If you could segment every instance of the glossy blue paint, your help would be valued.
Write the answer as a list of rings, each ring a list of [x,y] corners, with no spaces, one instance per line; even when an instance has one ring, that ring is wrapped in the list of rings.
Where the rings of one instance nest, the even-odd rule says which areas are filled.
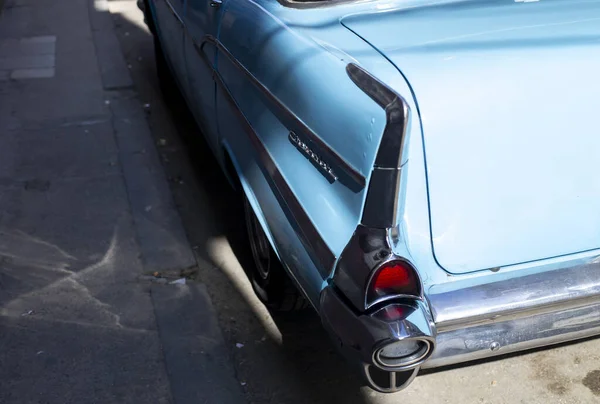
[[[183,45],[188,83],[188,96],[190,108],[199,122],[201,122],[204,134],[209,144],[219,161],[222,155],[217,124],[215,104],[216,86],[212,78],[212,69],[216,62],[216,48],[210,44],[203,44],[204,36],[209,35],[216,35],[222,9],[210,7],[210,1],[188,1],[183,18],[186,34],[183,38]],[[203,58],[208,62],[206,64]]]
[[[285,26],[273,15],[257,4],[250,2],[226,2],[220,38],[224,46],[294,114],[316,133],[325,142],[361,173],[368,175],[385,120],[384,112],[354,85],[345,73],[346,62],[294,30]],[[364,198],[364,189],[351,189],[340,181],[331,184],[288,139],[289,128],[274,111],[270,110],[267,102],[240,71],[225,58],[219,57],[218,70],[227,86],[273,158],[298,199],[302,201],[304,208],[323,239],[336,256],[340,254],[358,222]],[[294,269],[298,278],[311,275],[316,279],[330,272],[332,268],[316,268],[312,262],[304,262]],[[359,114],[348,100],[352,98],[364,100],[362,110]],[[356,37],[343,30],[338,31],[353,41]],[[300,240],[292,238],[287,241],[300,248]],[[225,117],[219,124],[230,125],[231,117]],[[233,130],[223,130],[222,136],[233,134]],[[324,97],[329,99],[329,103],[318,102]],[[248,32],[241,39],[237,32]],[[267,218],[274,213],[265,211]],[[276,59],[278,63],[268,63]]]
[[[342,69],[349,62],[357,62],[406,98],[413,111],[409,152],[412,163],[403,174],[402,238],[395,248],[415,262],[424,279],[437,283],[452,280],[439,273],[438,263],[452,274],[513,265],[598,248],[600,215],[595,208],[600,189],[591,169],[600,144],[585,118],[593,107],[592,96],[597,93],[596,80],[583,87],[598,66],[598,58],[590,58],[598,32],[599,2],[573,3],[559,0],[531,3],[500,1],[443,1],[436,5],[420,1],[342,3],[333,7],[304,8],[288,7],[274,0],[239,1],[225,1],[221,11],[199,3],[190,4],[184,17],[189,34],[183,42],[193,104],[201,104],[199,116],[211,129],[206,130],[213,148],[236,131],[217,128],[210,92],[202,89],[208,80],[192,41],[200,43],[204,34],[217,35],[226,48],[293,113],[357,170],[368,177],[384,122],[383,112],[350,82]],[[256,130],[332,252],[338,257],[359,219],[365,190],[351,189],[339,182],[331,184],[288,141],[289,128],[268,106],[257,90],[224,58],[214,54],[210,46],[206,56],[213,61],[240,108]],[[582,88],[577,100],[562,100],[575,85]],[[557,120],[543,119],[554,110]],[[515,97],[518,91],[527,93],[530,97]],[[550,82],[555,97],[548,96]],[[565,158],[579,156],[565,164]],[[315,265],[302,263],[304,269]]]
[[[344,18],[342,23],[375,46],[401,70],[415,92],[423,126],[431,215],[431,230],[436,260],[451,273],[464,273],[597,249],[600,245],[600,182],[597,173],[600,139],[596,125],[591,121],[600,89],[600,81],[596,79],[600,66],[600,1],[579,2],[555,0],[530,3],[507,1],[454,2]]]
[[[600,1],[545,0],[530,2],[510,0],[391,0],[304,4],[272,0],[224,0],[220,7],[211,8],[208,1],[150,0],[155,7],[161,40],[178,81],[219,160],[226,149],[250,202],[285,268],[319,311],[320,298],[337,294],[328,287],[337,260],[348,244],[362,216],[369,181],[386,122],[386,112],[349,78],[345,67],[354,62],[403,98],[410,112],[398,194],[397,228],[388,232],[393,253],[414,265],[424,286],[424,295],[444,304],[468,289],[484,292],[499,282],[511,288],[532,275],[553,272],[553,282],[560,282],[560,272],[581,265],[594,265],[600,252],[600,182],[596,175],[600,141],[593,119],[600,82],[594,77],[600,69]],[[595,299],[595,289],[586,289],[591,266],[575,285],[564,285],[564,294],[547,294],[548,307],[538,307],[526,290],[511,291],[524,296],[517,307],[548,316],[568,299],[568,293],[576,291],[581,299]],[[340,177],[334,183],[289,141],[292,130]],[[424,307],[423,318],[434,323],[439,312],[456,320],[469,317],[468,307]],[[328,324],[337,330],[352,328],[351,321],[368,321],[369,314],[355,315],[363,309],[345,307],[349,324]],[[482,302],[482,312],[490,313],[490,323],[496,321],[496,311]],[[358,183],[341,174],[350,172],[358,175]],[[336,307],[348,304],[347,296],[328,308]],[[520,341],[507,341],[515,350]],[[506,311],[515,305],[504,301]]]
[[[187,32],[183,40],[190,93],[188,99],[197,118],[202,123],[211,146],[218,152],[217,143],[229,144],[241,170],[238,174],[246,179],[249,190],[268,178],[245,163],[246,155],[252,156],[252,147],[238,145],[245,143],[245,135],[217,91],[215,104],[217,119],[210,119],[210,90],[201,88],[207,81],[207,73],[193,44],[200,45],[203,35],[218,35],[218,39],[241,64],[293,113],[352,167],[368,179],[385,123],[385,113],[347,77],[344,69],[349,62],[359,63],[405,92],[410,92],[399,72],[371,46],[339,24],[340,17],[358,8],[351,2],[334,9],[302,10],[285,7],[275,1],[253,2],[225,2],[218,11],[198,4],[189,4],[183,18]],[[212,55],[213,47],[205,47],[207,60],[216,60],[215,67],[243,113],[255,129],[296,196],[301,201],[311,221],[334,256],[338,257],[353,233],[362,212],[366,188],[339,181],[330,183],[288,139],[289,128],[269,106],[243,74],[222,55]],[[314,304],[333,267],[320,268],[306,255],[297,252],[305,248],[298,237],[285,237],[289,251],[276,246],[283,262],[287,264],[294,276],[315,289],[310,294]],[[261,194],[255,192],[251,200],[258,216],[268,223],[267,234],[274,234],[274,227],[283,228],[291,221],[282,210],[265,209]],[[325,98],[332,100],[327,103],[319,102]],[[239,32],[249,33],[240,37]]]

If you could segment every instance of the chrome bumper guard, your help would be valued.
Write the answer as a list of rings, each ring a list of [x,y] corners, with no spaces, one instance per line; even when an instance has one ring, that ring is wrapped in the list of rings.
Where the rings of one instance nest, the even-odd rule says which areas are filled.
[[[415,309],[407,319],[394,322],[385,322],[366,314],[355,313],[331,286],[323,290],[321,298],[321,312],[324,323],[346,356],[360,366],[371,387],[380,391],[389,392],[400,390],[410,383],[420,368],[435,368],[574,340],[600,334],[600,259],[593,259],[575,266],[564,263],[562,268],[541,272],[540,267],[511,273],[498,273],[493,275],[431,287],[427,294],[427,303],[420,301],[413,302]],[[372,357],[378,345],[393,340],[429,334],[434,342],[435,347],[431,356],[411,370],[402,372],[388,372],[391,381],[385,385],[371,377],[370,370],[382,371]],[[429,323],[429,328],[413,327],[423,320]]]

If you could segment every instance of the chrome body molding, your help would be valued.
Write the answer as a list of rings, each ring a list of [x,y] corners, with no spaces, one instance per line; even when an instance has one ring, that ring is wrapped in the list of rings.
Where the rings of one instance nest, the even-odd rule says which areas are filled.
[[[336,258],[321,236],[304,209],[283,177],[273,159],[254,129],[242,112],[218,72],[214,68],[202,50],[203,43],[211,43],[224,53],[233,58],[226,48],[212,36],[207,36],[205,41],[196,47],[203,60],[213,71],[213,77],[218,87],[223,93],[228,103],[237,116],[252,144],[258,157],[258,163],[266,178],[281,207],[288,217],[298,236],[316,267],[326,276],[333,266]],[[237,61],[234,66],[241,66]]]
[[[179,22],[181,26],[185,26],[185,24],[182,18],[181,17],[174,8],[169,0],[163,0],[173,15],[177,20]]]
[[[303,138],[307,147],[329,162],[332,170],[336,172],[339,181],[351,189],[356,192],[364,188],[366,181],[365,176],[358,171],[338,154],[314,132],[298,117],[291,111],[266,87],[258,80],[230,53],[228,49],[224,46],[213,36],[207,34],[203,41],[214,44],[248,80],[260,93],[263,100],[269,108],[287,128],[299,135]]]
[[[315,0],[305,1],[283,0],[277,0],[280,4],[286,7],[300,9],[309,9],[324,8],[333,7],[346,4],[358,4],[366,2],[372,2],[375,0]]]
[[[404,150],[407,139],[407,129],[409,117],[409,110],[405,100],[358,65],[351,63],[346,66],[347,73],[354,83],[386,112],[386,125],[383,132],[368,186],[368,190],[360,224],[342,253],[338,262],[334,276],[334,283],[359,311],[365,310],[373,305],[366,302],[366,290],[370,279],[375,269],[383,262],[396,258],[392,252],[390,239],[396,228],[402,166],[404,162]],[[403,297],[391,295],[379,300],[376,303]]]
[[[350,63],[346,68],[348,75],[356,85],[360,88],[379,105],[386,111],[386,124],[377,153],[372,173],[365,205],[361,221],[363,226],[378,228],[393,228],[397,223],[397,206],[400,193],[400,173],[403,162],[404,148],[407,142],[407,131],[409,116],[409,110],[407,104],[402,97],[394,92],[388,87],[356,64]]]
[[[447,286],[434,286],[429,290],[428,297],[438,330],[438,346],[431,359],[423,367],[435,367],[473,360],[576,339],[600,333],[600,260],[595,258],[584,264],[543,272],[532,273],[518,278],[501,279],[504,275],[500,273],[488,278],[486,283],[466,285],[460,282]]]

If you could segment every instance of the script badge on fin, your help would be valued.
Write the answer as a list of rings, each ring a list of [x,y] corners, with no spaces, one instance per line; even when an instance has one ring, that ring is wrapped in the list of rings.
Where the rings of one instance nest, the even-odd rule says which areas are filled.
[[[304,154],[325,176],[330,182],[335,182],[338,178],[328,164],[320,158],[317,154],[313,152],[305,142],[301,140],[299,136],[293,132],[289,132],[289,138],[296,148]]]

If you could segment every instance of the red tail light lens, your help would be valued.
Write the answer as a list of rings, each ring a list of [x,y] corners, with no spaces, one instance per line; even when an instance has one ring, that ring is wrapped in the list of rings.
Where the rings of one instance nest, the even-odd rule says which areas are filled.
[[[392,295],[407,295],[416,297],[420,296],[420,283],[414,269],[408,263],[399,260],[395,260],[384,264],[383,266],[379,268],[372,278],[369,287],[367,298],[369,303],[381,297]]]

